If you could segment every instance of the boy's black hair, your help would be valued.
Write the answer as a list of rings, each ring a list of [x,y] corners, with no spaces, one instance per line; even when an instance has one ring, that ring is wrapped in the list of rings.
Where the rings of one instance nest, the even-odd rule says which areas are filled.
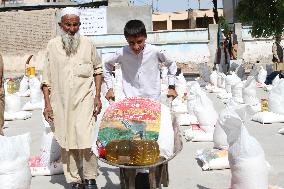
[[[126,38],[130,36],[136,37],[143,36],[147,37],[146,29],[144,23],[140,20],[131,20],[127,22],[124,28],[124,35]]]

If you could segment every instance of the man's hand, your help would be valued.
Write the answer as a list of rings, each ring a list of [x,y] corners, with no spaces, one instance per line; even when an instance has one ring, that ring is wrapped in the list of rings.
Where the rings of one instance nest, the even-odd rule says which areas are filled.
[[[0,125],[0,135],[4,136],[4,133],[2,127]]]
[[[102,107],[102,104],[99,96],[95,96],[94,101],[94,107],[93,116],[97,116],[101,111]]]
[[[168,92],[167,96],[168,98],[172,97],[173,99],[177,97],[178,95],[175,89],[169,89]]]
[[[111,90],[110,88],[106,94],[105,98],[109,101],[114,101],[115,97],[114,93],[112,87]]]
[[[48,123],[52,123],[54,119],[53,115],[53,111],[51,107],[52,106],[48,106],[44,108],[44,110],[43,114],[45,119]]]

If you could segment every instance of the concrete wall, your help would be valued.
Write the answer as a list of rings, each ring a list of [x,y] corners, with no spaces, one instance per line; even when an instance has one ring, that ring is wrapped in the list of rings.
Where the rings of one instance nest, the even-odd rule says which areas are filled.
[[[202,18],[205,16],[213,18],[213,13],[212,9],[202,9],[200,10],[195,10],[176,12],[159,12],[153,13],[152,18],[153,21],[166,21],[167,23],[167,30],[171,30],[172,28],[172,22],[176,20],[188,20],[189,27],[184,29],[191,29],[196,28],[196,18],[202,17],[200,18]],[[223,15],[223,9],[218,9],[218,13],[220,16]]]
[[[210,54],[208,46],[208,29],[196,29],[194,30],[188,30],[170,31],[152,32],[148,32],[148,37],[146,42],[159,46],[163,50],[167,51],[177,62],[182,63],[186,63],[190,62],[196,64],[209,61]],[[127,44],[125,39],[122,34],[114,34],[110,35],[100,35],[89,37],[97,45],[98,49],[102,56],[103,61],[114,53],[120,48]]]
[[[56,35],[56,17],[55,19],[56,9],[47,9],[43,10],[28,11],[6,12],[0,12],[0,26],[1,30],[0,35],[0,52],[11,55],[15,54],[19,55],[20,54],[32,53],[37,52],[45,47],[48,41]]]
[[[128,20],[134,19],[138,19],[143,21],[146,27],[147,32],[148,31],[152,31],[152,10],[150,6],[144,6],[134,7],[123,6],[119,7],[107,7],[107,33],[111,34],[118,33],[123,33],[123,29]]]

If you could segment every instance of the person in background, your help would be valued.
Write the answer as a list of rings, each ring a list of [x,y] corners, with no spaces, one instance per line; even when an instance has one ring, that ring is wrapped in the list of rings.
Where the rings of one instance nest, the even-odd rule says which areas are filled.
[[[226,43],[226,40],[224,40],[220,43],[220,47],[217,50],[215,56],[215,58],[213,70],[217,70],[219,72],[223,73],[227,75],[230,67],[230,57],[228,49],[225,47],[228,46],[224,43]]]
[[[281,41],[282,35],[280,34],[275,36],[275,41],[272,46],[272,52],[273,56],[272,60],[273,64],[273,72],[269,75],[268,75],[266,79],[265,84],[270,85],[268,84],[272,84],[272,82],[277,75],[279,75],[280,78],[284,78],[283,69],[284,71],[283,54],[284,54],[283,52],[284,50],[282,44],[281,46]]]
[[[3,130],[4,122],[4,118],[5,102],[5,96],[3,80],[4,78],[2,77],[4,77],[3,73],[4,67],[3,59],[0,53],[0,135],[4,135]]]
[[[281,35],[276,35],[275,37],[275,41],[272,46],[272,51],[273,57],[272,62],[273,60],[274,66],[273,64],[274,71],[278,71],[280,72],[284,70],[283,57],[283,49],[284,51],[282,44],[281,46],[281,41],[282,35],[280,34]]]
[[[61,31],[61,35],[48,42],[47,49],[47,53],[43,71],[43,76],[42,87],[45,103],[44,113],[45,118],[50,124],[56,139],[62,148],[62,160],[65,178],[67,182],[72,184],[72,189],[97,189],[96,178],[98,174],[97,157],[92,153],[91,148],[93,140],[93,133],[95,125],[96,117],[100,112],[102,105],[100,97],[102,78],[102,69],[101,60],[96,51],[95,45],[86,37],[79,35],[80,22],[79,9],[68,7],[62,10],[61,15],[61,20],[59,24]],[[95,97],[93,93],[94,87],[96,92]],[[83,167],[81,170],[81,164]]]
[[[230,59],[235,60],[237,59],[238,44],[237,35],[231,30],[228,35],[228,47],[230,55]]]
[[[153,45],[146,43],[147,35],[145,26],[143,22],[139,20],[131,20],[126,23],[124,30],[124,35],[128,44],[118,51],[109,59],[104,63],[104,75],[105,81],[107,85],[108,91],[106,94],[106,100],[114,99],[115,95],[113,89],[114,85],[112,81],[111,74],[113,70],[115,63],[120,64],[122,73],[123,92],[126,97],[134,97],[136,96],[148,98],[158,101],[160,101],[161,92],[160,69],[160,64],[163,63],[168,69],[168,96],[174,97],[178,96],[175,90],[175,76],[177,69],[176,63],[169,56],[166,52],[162,51],[157,47]]]

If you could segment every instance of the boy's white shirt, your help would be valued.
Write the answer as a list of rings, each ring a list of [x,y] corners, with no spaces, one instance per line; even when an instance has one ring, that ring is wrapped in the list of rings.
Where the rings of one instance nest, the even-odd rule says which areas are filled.
[[[111,74],[113,67],[115,63],[119,63],[121,67],[122,73],[122,85],[123,91],[126,97],[131,97],[138,96],[148,98],[159,101],[161,93],[160,67],[160,63],[163,63],[168,69],[168,81],[169,85],[175,85],[175,76],[177,69],[176,63],[165,51],[161,51],[158,47],[150,44],[145,44],[144,49],[137,55],[128,47],[130,46],[125,46],[119,50],[109,59],[105,61],[104,66],[104,78],[108,89],[114,88],[114,86]]]

